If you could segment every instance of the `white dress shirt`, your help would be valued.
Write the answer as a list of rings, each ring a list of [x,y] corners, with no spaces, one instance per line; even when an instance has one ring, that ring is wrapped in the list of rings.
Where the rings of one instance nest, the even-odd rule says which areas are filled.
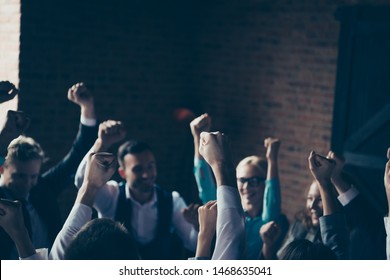
[[[154,191],[152,198],[149,202],[142,204],[138,203],[131,195],[128,187],[126,187],[126,198],[130,199],[132,203],[132,209],[131,216],[132,224],[132,229],[135,235],[135,239],[141,244],[145,244],[153,240],[158,218],[157,211],[157,205],[156,194]],[[181,211],[188,206],[175,190],[172,194],[173,207],[172,212],[171,225],[183,243],[184,247],[192,251],[196,250],[197,237],[198,233],[191,224],[186,221]],[[109,181],[100,189],[96,196],[94,207],[97,211],[99,217],[115,219],[119,196],[119,189],[117,181]],[[76,173],[75,184],[79,189],[81,186],[83,181],[86,162],[88,153],[80,164]]]

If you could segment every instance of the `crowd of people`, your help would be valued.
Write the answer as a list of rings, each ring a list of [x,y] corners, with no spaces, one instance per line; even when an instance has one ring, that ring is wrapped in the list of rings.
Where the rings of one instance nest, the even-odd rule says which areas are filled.
[[[41,174],[41,167],[45,159],[45,152],[33,138],[25,136],[30,120],[22,111],[9,111],[0,129],[0,259],[43,260],[54,259],[93,260],[104,259],[141,260],[181,259],[183,247],[192,259],[309,260],[390,259],[390,215],[383,216],[375,210],[359,190],[359,182],[344,170],[345,160],[331,151],[325,156],[312,151],[308,156],[308,167],[314,179],[306,192],[306,204],[291,223],[282,212],[281,187],[279,177],[278,158],[281,139],[264,138],[265,156],[253,155],[241,160],[235,168],[233,164],[228,138],[221,132],[211,132],[212,120],[206,112],[190,122],[194,143],[194,175],[202,204],[187,204],[177,191],[169,191],[156,183],[157,173],[156,160],[152,149],[147,143],[137,140],[128,139],[122,121],[108,120],[98,124],[95,112],[93,95],[83,83],[77,83],[68,90],[68,99],[80,107],[80,121],[78,133],[69,152],[55,165]],[[78,190],[74,204],[65,222],[61,220],[57,198],[73,181]],[[11,100],[18,94],[18,90],[11,82],[0,82],[0,103]],[[384,185],[390,212],[390,147],[387,152],[388,161],[385,168]],[[118,145],[119,149],[114,153],[109,152]],[[117,172],[119,180],[112,179]]]

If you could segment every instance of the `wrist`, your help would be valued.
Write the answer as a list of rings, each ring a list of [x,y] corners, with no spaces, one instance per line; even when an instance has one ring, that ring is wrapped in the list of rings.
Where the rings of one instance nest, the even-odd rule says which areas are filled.
[[[92,119],[96,119],[96,116],[94,106],[93,104],[88,104],[90,105],[81,105],[81,115],[86,118]]]
[[[110,145],[108,145],[105,143],[104,142],[101,138],[97,138],[93,147],[93,150],[95,153],[100,152],[107,152],[110,147]]]

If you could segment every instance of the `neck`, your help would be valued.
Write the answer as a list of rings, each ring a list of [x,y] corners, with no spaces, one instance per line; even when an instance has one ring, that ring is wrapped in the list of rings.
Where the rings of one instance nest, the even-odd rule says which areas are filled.
[[[134,199],[135,200],[141,204],[144,204],[148,202],[152,199],[153,195],[153,191],[149,192],[140,192],[131,188],[130,187],[130,191],[131,195]]]
[[[241,203],[243,204],[243,208],[245,209],[247,214],[252,218],[254,218],[261,215],[262,213],[262,205],[258,204],[254,204],[246,202],[247,203]]]

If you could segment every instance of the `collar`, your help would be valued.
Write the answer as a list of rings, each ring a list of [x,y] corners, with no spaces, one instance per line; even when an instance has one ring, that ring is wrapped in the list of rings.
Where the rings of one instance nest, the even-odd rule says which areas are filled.
[[[140,203],[133,198],[131,194],[130,189],[127,183],[126,182],[125,193],[126,199],[133,201],[131,202],[141,206],[144,205],[153,205],[157,203],[157,198],[156,194],[155,187],[154,188],[153,194],[151,200],[146,203],[141,205]]]

